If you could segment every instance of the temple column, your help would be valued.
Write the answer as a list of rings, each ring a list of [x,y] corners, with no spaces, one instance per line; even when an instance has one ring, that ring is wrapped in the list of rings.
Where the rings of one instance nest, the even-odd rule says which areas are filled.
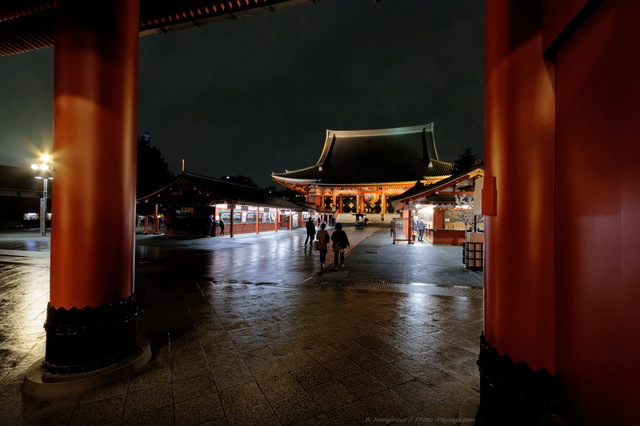
[[[214,221],[214,222],[212,225],[212,229],[211,236],[214,237],[216,236],[217,222],[215,221],[217,216],[217,209],[214,205],[212,213]]]
[[[338,207],[336,203],[337,202],[335,190],[332,189],[332,203],[334,214],[337,210],[337,206]]]
[[[159,208],[158,204],[155,204],[154,211],[154,234],[158,234],[160,233],[159,226]]]
[[[259,234],[260,230],[259,232],[260,221],[259,223],[260,215],[260,208],[257,208],[256,212],[255,221],[255,230],[256,234]]]
[[[137,100],[138,46],[139,9],[138,2],[115,0],[98,5],[79,0],[58,0],[56,8],[56,37],[54,73],[54,146],[56,182],[53,205],[53,230],[51,240],[50,297],[47,311],[45,369],[47,373],[84,373],[112,365],[140,352],[136,337],[135,319],[138,311],[134,290]]]
[[[234,230],[233,231],[234,225],[234,209],[232,208],[230,208],[230,217],[229,234],[230,238],[233,238],[233,234]]]
[[[384,217],[386,212],[387,206],[386,193],[382,192],[381,195],[381,220],[384,220]]]
[[[444,209],[440,207],[436,207],[435,209],[434,207],[433,220],[433,228],[436,229],[445,229],[445,224]]]

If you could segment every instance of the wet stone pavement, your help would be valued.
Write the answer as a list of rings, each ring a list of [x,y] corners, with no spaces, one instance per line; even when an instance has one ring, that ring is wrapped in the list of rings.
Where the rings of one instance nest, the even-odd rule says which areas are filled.
[[[324,269],[320,268],[318,254],[304,244],[305,230],[209,238],[181,238],[169,236],[137,236],[136,291],[143,311],[139,331],[150,342],[154,358],[137,376],[72,398],[38,401],[23,396],[20,388],[26,369],[44,356],[45,343],[43,326],[48,298],[48,238],[25,234],[0,235],[0,414],[3,424],[127,425],[216,424],[258,425],[269,424],[472,424],[478,402],[479,376],[476,364],[482,327],[482,274],[466,270],[461,264],[461,248],[420,243],[392,245],[387,230],[346,228],[352,245],[343,268],[331,269],[331,254]]]

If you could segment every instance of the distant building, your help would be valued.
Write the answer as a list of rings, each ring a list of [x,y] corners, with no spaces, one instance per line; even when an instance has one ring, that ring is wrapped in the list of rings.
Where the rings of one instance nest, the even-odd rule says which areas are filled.
[[[310,217],[322,221],[322,211],[307,203],[288,200],[275,196],[263,189],[242,185],[189,172],[183,172],[174,181],[162,189],[138,199],[138,213],[143,215],[145,232],[159,232],[159,217],[162,216],[168,234],[199,235],[218,235],[221,231],[219,224],[224,223],[225,234],[230,236],[241,233],[257,233],[265,231],[276,231],[282,229],[296,229]],[[210,230],[211,220],[215,221],[214,227]]]
[[[476,165],[430,185],[425,185],[419,182],[402,194],[389,199],[396,210],[401,210],[405,213],[403,217],[412,222],[422,219],[425,224],[425,239],[434,244],[445,244],[460,245],[470,237],[467,231],[477,232],[485,230],[481,217],[482,199],[481,192],[483,184],[484,170],[483,164],[479,161]],[[409,226],[407,231],[411,232],[413,227]],[[411,236],[407,235],[407,240],[412,240]]]
[[[374,130],[362,130],[340,131],[327,130],[324,145],[318,162],[312,166],[296,170],[279,173],[272,173],[272,178],[280,184],[306,195],[307,200],[319,208],[325,208],[334,211],[337,222],[351,223],[365,214],[370,224],[388,222],[398,216],[388,198],[404,193],[418,182],[429,185],[451,176],[452,164],[440,160],[437,152],[434,135],[434,123],[416,126]]]
[[[39,223],[40,200],[43,193],[43,187],[42,180],[35,179],[34,172],[30,168],[0,165],[0,227],[12,227],[21,226],[37,228]],[[50,185],[47,198],[48,201],[47,212],[51,212],[51,187]],[[47,226],[50,226],[50,217],[51,213],[47,214]]]

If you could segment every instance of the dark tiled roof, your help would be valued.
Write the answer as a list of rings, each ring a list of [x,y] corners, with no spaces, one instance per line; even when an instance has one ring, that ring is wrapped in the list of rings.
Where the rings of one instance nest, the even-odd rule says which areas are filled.
[[[393,197],[389,197],[389,201],[394,202],[405,202],[419,198],[428,197],[435,193],[465,180],[479,171],[483,171],[483,164],[475,165],[466,170],[460,172],[447,178],[430,185],[425,185],[418,180],[414,186],[403,193]]]
[[[275,207],[300,211],[305,210],[318,210],[311,207],[274,196],[264,189],[245,186],[193,173],[183,172],[174,182],[155,192],[138,199],[138,202],[150,202],[168,205],[208,205],[218,203],[229,203],[269,207]]]
[[[404,128],[358,131],[328,131],[322,153],[316,165],[302,169],[271,174],[275,181],[305,182],[321,185],[360,184],[406,182],[416,181],[428,177],[439,177],[451,175],[452,164],[439,160],[433,133],[433,123],[424,125]]]

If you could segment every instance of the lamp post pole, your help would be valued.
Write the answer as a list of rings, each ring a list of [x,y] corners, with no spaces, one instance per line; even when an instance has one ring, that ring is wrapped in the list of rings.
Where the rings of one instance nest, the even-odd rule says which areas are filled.
[[[45,154],[41,156],[39,164],[32,164],[31,168],[36,171],[36,179],[43,179],[43,194],[40,200],[40,232],[42,236],[46,236],[46,221],[47,199],[47,194],[48,180],[53,178],[51,176],[50,156]]]
[[[48,178],[43,176],[43,195],[41,199],[40,206],[40,230],[42,236],[46,236],[46,221],[47,199],[47,186]]]

